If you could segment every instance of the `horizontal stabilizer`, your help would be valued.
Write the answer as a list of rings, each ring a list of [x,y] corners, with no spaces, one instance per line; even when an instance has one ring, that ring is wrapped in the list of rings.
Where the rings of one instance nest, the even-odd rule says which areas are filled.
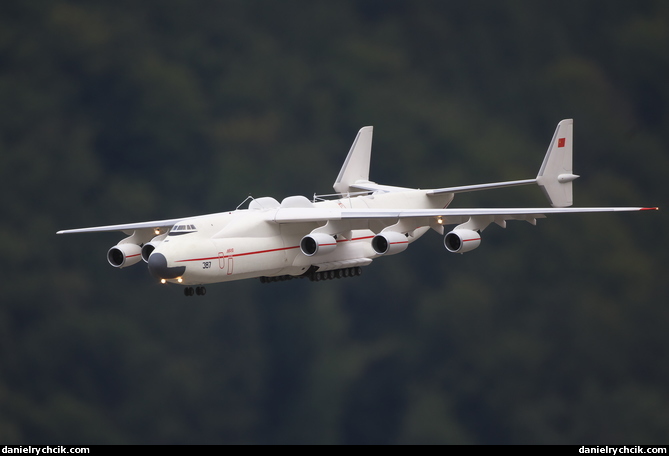
[[[429,195],[436,195],[446,193],[460,193],[476,191],[502,188],[525,185],[533,184],[537,183],[536,179],[525,179],[527,180],[508,181],[504,182],[481,184],[453,187],[444,188],[429,190],[425,193]]]
[[[365,192],[373,192],[388,193],[409,191],[410,190],[415,190],[411,188],[392,186],[385,185],[381,185],[371,182],[356,182],[350,186],[351,189],[358,190]]]

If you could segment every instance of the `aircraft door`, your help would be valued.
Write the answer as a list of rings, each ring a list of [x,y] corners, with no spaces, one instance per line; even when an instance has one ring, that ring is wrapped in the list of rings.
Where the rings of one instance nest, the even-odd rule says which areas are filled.
[[[232,275],[233,273],[234,259],[231,253],[226,255],[226,252],[219,252],[218,257],[219,255],[219,268],[222,270],[227,268],[227,275]]]

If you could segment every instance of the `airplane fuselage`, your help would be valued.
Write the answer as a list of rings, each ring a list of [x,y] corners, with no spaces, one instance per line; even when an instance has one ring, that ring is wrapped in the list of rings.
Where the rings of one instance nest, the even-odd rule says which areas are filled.
[[[452,199],[452,194],[428,197],[425,191],[417,190],[396,193],[351,197],[313,203],[303,197],[289,197],[281,204],[270,198],[259,199],[261,204],[251,204],[251,208],[185,219],[177,224],[149,255],[149,269],[154,276],[164,281],[186,285],[196,285],[230,281],[256,277],[301,276],[314,266],[320,271],[335,270],[367,265],[379,255],[372,247],[371,240],[383,227],[380,223],[378,228],[367,222],[363,225],[352,225],[346,235],[335,235],[336,245],[325,253],[307,256],[300,250],[300,243],[304,235],[304,226],[276,223],[276,218],[282,211],[300,207],[320,208],[375,209],[393,208],[399,206],[415,209],[445,208]],[[407,240],[409,244],[424,234],[430,228],[415,226]],[[328,226],[314,222],[310,231],[320,228],[327,234]],[[332,232],[341,232],[340,227],[333,228]]]

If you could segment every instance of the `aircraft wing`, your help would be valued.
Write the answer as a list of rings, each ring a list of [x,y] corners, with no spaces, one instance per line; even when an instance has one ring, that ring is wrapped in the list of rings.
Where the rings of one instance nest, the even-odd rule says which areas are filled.
[[[158,230],[162,233],[168,230],[179,221],[184,220],[184,218],[177,219],[172,219],[153,221],[135,223],[114,225],[102,226],[86,228],[65,230],[58,231],[57,234],[69,234],[73,233],[96,232],[121,231],[125,232],[144,229]]]
[[[354,222],[355,228],[360,228],[360,222],[374,223],[377,228],[380,224],[386,227],[399,223],[403,223],[407,226],[430,226],[436,229],[440,226],[464,223],[471,219],[475,220],[481,230],[490,223],[494,222],[504,227],[506,220],[525,220],[535,225],[537,218],[544,218],[549,214],[616,212],[655,210],[658,208],[628,207],[617,207],[545,208],[486,208],[474,209],[470,208],[438,209],[357,209],[283,208],[276,211],[273,220],[278,223],[328,222],[332,223],[349,221]]]

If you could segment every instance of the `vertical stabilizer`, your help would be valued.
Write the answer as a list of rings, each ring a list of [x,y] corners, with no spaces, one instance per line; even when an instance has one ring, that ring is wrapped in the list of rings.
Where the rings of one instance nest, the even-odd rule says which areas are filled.
[[[339,193],[344,194],[350,191],[348,188],[357,182],[368,182],[371,156],[371,149],[373,130],[373,126],[367,126],[360,129],[353,143],[339,174],[333,186],[334,190]]]
[[[573,119],[566,119],[559,122],[537,177],[537,182],[544,192],[553,207],[567,207],[573,205],[573,200],[572,181],[579,177],[573,174],[572,152],[573,150]]]

